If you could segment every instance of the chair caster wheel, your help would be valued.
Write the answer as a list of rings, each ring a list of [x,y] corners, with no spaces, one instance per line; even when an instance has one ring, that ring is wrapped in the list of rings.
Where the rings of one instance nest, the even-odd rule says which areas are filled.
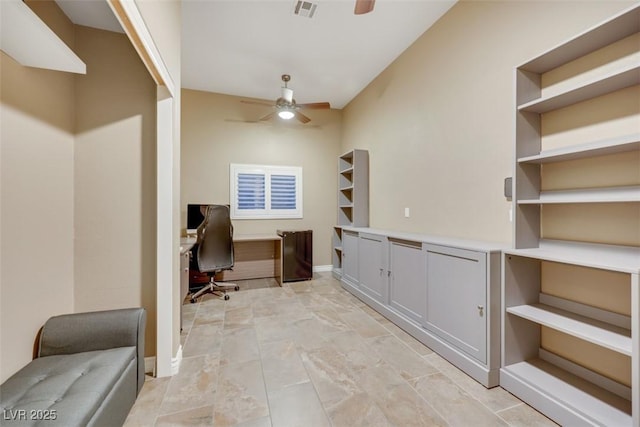
[[[190,301],[193,305],[196,301],[196,299],[192,298],[191,297]]]
[[[240,289],[238,285],[237,284],[234,288],[235,291],[239,291],[239,289]]]
[[[224,296],[224,300],[229,300],[230,296],[229,298],[229,295],[225,294]]]

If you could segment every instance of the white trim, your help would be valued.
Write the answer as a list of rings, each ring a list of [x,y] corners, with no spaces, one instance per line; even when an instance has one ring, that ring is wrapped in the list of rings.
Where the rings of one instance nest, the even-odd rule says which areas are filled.
[[[134,0],[108,0],[107,2],[124,30],[128,36],[143,62],[158,85],[166,87],[169,92],[171,97],[175,97],[175,86],[170,74],[154,41]],[[127,16],[122,16],[122,12]]]
[[[146,374],[150,374],[155,377],[155,369],[156,359],[155,355],[150,357],[146,357],[144,358],[145,372]]]
[[[178,374],[183,357],[183,349],[182,345],[180,345],[177,351],[177,352],[176,356],[172,358],[171,365],[171,374],[172,376]]]
[[[333,266],[331,265],[321,265],[319,266],[314,266],[313,268],[313,272],[319,272],[317,273],[324,272],[332,272],[333,270]]]
[[[156,370],[156,377],[172,376],[173,337],[173,262],[175,255],[173,241],[173,97],[166,97],[167,88],[160,86],[157,89],[157,138],[156,142],[157,162],[157,189],[156,260],[156,290],[157,332],[156,355],[157,359]]]

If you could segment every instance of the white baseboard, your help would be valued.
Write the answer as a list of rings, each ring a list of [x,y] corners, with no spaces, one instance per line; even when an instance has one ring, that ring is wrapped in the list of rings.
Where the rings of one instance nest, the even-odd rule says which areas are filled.
[[[156,357],[154,356],[150,357],[145,357],[144,361],[145,367],[145,372],[146,374],[150,374],[155,377],[155,373]]]
[[[171,363],[171,376],[176,375],[179,371],[182,359],[182,355],[183,351],[182,345],[180,345],[177,352],[176,356],[172,358]],[[145,357],[144,361],[145,363],[145,373],[150,374],[155,377],[156,357],[152,356],[150,357]]]
[[[183,349],[182,345],[180,345],[177,351],[177,352],[176,356],[172,358],[171,365],[171,376],[176,375],[179,371],[180,365],[181,365]]]
[[[319,266],[314,266],[313,268],[313,272],[331,272],[333,269],[332,265],[321,265]]]

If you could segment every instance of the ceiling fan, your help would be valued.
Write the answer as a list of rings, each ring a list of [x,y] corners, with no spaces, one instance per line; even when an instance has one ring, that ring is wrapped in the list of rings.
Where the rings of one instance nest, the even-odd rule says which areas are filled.
[[[241,100],[242,103],[269,106],[276,110],[259,119],[261,121],[271,120],[276,114],[281,118],[287,120],[294,118],[304,124],[312,120],[303,114],[299,112],[299,110],[306,109],[330,109],[330,103],[326,102],[299,104],[298,105],[293,97],[293,90],[289,88],[287,84],[291,79],[290,75],[285,74],[280,77],[284,83],[280,97],[276,100],[275,104],[271,104],[263,102],[257,101]]]

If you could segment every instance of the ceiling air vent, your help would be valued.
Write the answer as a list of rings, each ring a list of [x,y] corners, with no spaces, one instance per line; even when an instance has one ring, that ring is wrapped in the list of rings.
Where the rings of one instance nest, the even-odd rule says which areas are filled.
[[[298,0],[294,10],[294,14],[305,17],[312,18],[314,14],[317,7],[317,3],[313,3],[306,1]]]

